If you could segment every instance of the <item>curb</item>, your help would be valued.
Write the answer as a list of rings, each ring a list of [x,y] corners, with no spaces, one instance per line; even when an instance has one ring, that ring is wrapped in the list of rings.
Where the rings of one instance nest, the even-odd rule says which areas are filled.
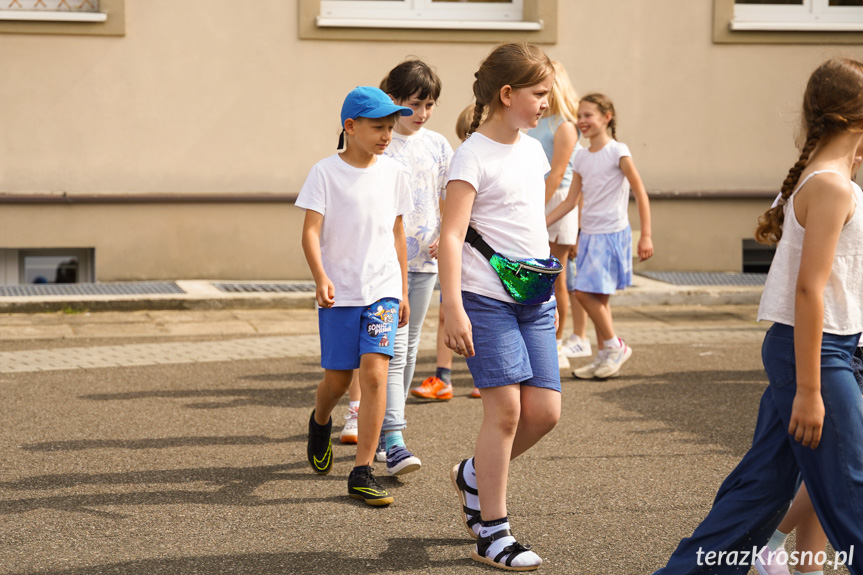
[[[101,296],[72,298],[55,296],[47,297],[23,297],[9,298],[7,302],[0,298],[0,314],[22,314],[68,312],[190,311],[260,309],[315,309],[314,293],[269,294],[225,294],[218,297],[206,297],[190,295],[178,296],[157,296],[135,297]],[[635,287],[613,296],[613,305],[617,307],[661,306],[686,305],[693,306],[756,305],[761,301],[761,288],[709,288],[678,286],[670,286],[663,290],[641,290]]]

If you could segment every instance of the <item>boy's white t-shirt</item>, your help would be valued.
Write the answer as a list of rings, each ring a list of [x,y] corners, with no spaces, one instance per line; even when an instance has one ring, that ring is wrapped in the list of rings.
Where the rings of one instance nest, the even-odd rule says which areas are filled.
[[[446,184],[446,178],[453,152],[449,142],[441,134],[422,128],[410,137],[393,132],[391,142],[384,153],[401,164],[407,173],[414,206],[413,211],[403,217],[406,236],[408,264],[408,272],[437,273],[437,260],[430,257],[429,244],[440,235],[440,212],[439,201]]]
[[[607,234],[622,231],[629,223],[627,210],[630,188],[628,181],[620,168],[620,158],[632,156],[627,146],[612,139],[597,152],[592,152],[587,148],[581,150],[572,157],[572,170],[581,176],[584,203],[581,212],[580,224],[583,232],[593,234]]]
[[[511,259],[546,258],[550,255],[544,208],[545,176],[550,169],[550,165],[541,145],[537,140],[522,133],[518,142],[512,145],[498,143],[478,133],[474,133],[455,151],[447,181],[462,180],[472,185],[477,191],[470,218],[470,224],[496,252]],[[505,290],[490,263],[478,250],[465,243],[462,252],[462,290],[511,303],[516,302]]]
[[[337,153],[316,163],[312,168],[295,203],[300,208],[316,211],[324,216],[320,236],[322,262],[325,271],[335,288],[335,307],[366,306],[386,297],[402,299],[402,278],[394,241],[393,229],[396,217],[410,212],[412,208],[411,196],[404,170],[398,163],[384,156],[377,156],[375,164],[367,168],[356,168],[346,163]]]

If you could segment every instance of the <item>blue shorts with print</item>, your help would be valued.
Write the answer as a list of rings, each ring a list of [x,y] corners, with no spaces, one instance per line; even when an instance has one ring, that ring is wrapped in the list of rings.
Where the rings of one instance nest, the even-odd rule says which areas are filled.
[[[472,325],[472,335],[475,355],[466,359],[476,387],[484,388],[515,384],[551,389],[560,392],[561,387],[554,321],[556,300],[538,305],[528,305],[506,302],[464,291],[462,295],[464,308]]]
[[[616,291],[632,285],[632,238],[631,229],[629,225],[619,232],[607,234],[597,234],[581,233],[576,265],[577,269],[575,289],[580,292],[611,295]]]
[[[321,365],[324,369],[339,370],[350,370],[359,368],[361,355],[372,353],[379,353],[393,358],[394,352],[394,343],[399,314],[399,300],[392,298],[384,298],[368,306],[319,308],[319,328],[321,348]]]

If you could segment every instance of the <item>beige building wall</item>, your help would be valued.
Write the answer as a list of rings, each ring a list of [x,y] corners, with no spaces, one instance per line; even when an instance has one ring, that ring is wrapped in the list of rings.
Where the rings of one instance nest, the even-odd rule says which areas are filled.
[[[124,0],[124,36],[102,36],[0,33],[0,194],[25,196],[64,192],[73,201],[77,195],[201,195],[211,203],[91,204],[0,203],[0,247],[96,247],[97,279],[191,278],[284,279],[308,277],[298,242],[302,214],[287,201],[298,192],[312,163],[335,152],[342,98],[356,84],[377,84],[390,67],[408,56],[420,57],[437,68],[445,85],[439,107],[429,125],[457,144],[453,128],[456,115],[469,102],[474,70],[494,44],[462,42],[300,39],[301,13],[309,1],[263,0],[241,3],[231,0]],[[613,97],[619,114],[619,139],[628,144],[650,193],[760,192],[758,201],[656,199],[653,204],[656,257],[647,266],[656,269],[739,269],[739,240],[751,233],[754,218],[796,157],[793,141],[801,92],[810,71],[823,59],[839,54],[863,59],[863,45],[843,45],[714,43],[714,1],[704,0],[557,0],[556,43],[544,45],[550,56],[564,63],[579,92],[602,91]],[[283,202],[238,204],[244,195],[277,195]]]

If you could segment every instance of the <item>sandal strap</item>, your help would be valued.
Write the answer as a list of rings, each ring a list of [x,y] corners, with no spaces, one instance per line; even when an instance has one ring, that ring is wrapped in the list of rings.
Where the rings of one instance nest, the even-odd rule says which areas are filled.
[[[467,517],[466,521],[467,527],[472,527],[477,524],[481,522],[481,516],[480,511],[463,506],[463,511]]]
[[[464,478],[464,471],[466,466],[467,460],[464,460],[460,463],[456,477],[456,483],[459,489],[475,496],[478,496],[478,490],[472,487],[467,484]]]
[[[514,559],[520,555],[531,550],[531,546],[527,545],[528,546],[523,545],[516,541],[512,544],[506,547],[496,556],[494,560],[496,563],[500,563],[502,558],[506,555],[509,554],[505,562],[506,566],[511,566]]]
[[[487,556],[486,554],[492,543],[498,539],[512,535],[511,529],[501,529],[494,532],[486,537],[479,537],[476,544],[478,553],[483,556]],[[495,562],[499,562],[497,558]]]

